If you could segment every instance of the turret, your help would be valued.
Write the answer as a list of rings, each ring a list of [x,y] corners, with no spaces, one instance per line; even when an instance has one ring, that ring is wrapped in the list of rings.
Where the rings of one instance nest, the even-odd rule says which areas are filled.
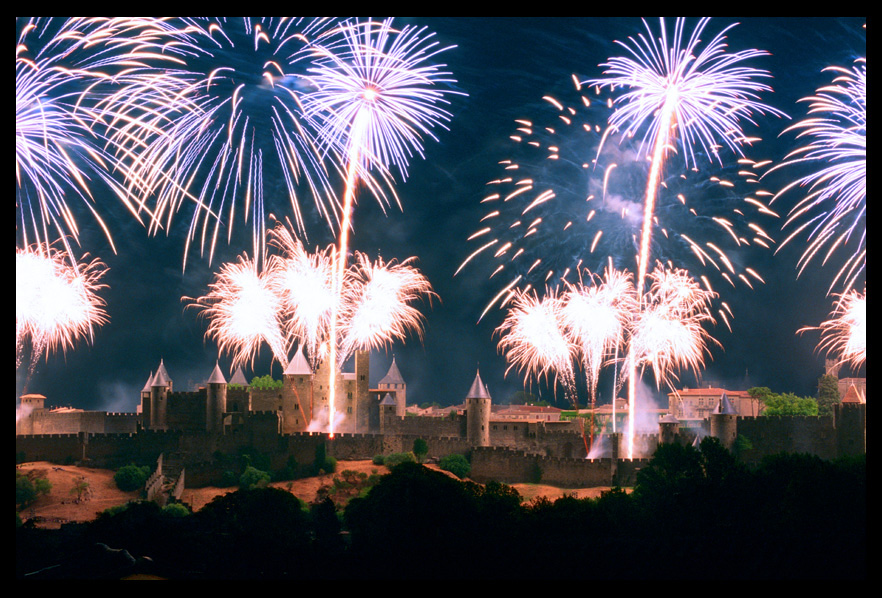
[[[680,422],[671,412],[659,420],[659,440],[660,444],[669,444],[676,443],[678,438]]]
[[[489,431],[489,423],[491,407],[491,397],[478,372],[466,396],[467,424],[467,440],[474,446],[490,446]]]
[[[725,393],[723,393],[720,398],[716,407],[710,415],[710,435],[718,439],[725,448],[732,450],[734,446],[737,433],[737,413]]]
[[[150,403],[151,415],[150,419],[151,423],[150,427],[157,429],[162,429],[166,428],[168,424],[167,417],[167,411],[168,395],[172,390],[172,383],[162,360],[151,384],[151,394]]]
[[[389,391],[393,394],[396,405],[396,414],[400,417],[404,417],[406,413],[406,384],[396,364],[394,355],[391,365],[386,375],[378,382],[378,389]]]
[[[283,433],[299,432],[306,430],[310,422],[314,417],[314,397],[313,390],[314,374],[300,347],[283,372],[282,405],[283,424],[282,422]]]
[[[387,393],[379,404],[380,412],[380,430],[381,434],[391,432],[390,423],[397,415],[396,411],[397,409],[395,400],[390,393]]]
[[[152,408],[151,410],[151,391],[154,375],[152,370],[144,386],[141,391],[141,421],[143,427],[151,427]]]
[[[205,427],[207,432],[219,433],[223,433],[224,415],[226,411],[227,387],[227,383],[221,372],[218,363],[206,383],[206,422]]]

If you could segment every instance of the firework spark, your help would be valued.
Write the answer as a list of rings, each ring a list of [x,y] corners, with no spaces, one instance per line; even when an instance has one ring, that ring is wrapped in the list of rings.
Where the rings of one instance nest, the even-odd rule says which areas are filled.
[[[818,348],[836,356],[840,363],[848,363],[857,369],[866,363],[866,339],[867,333],[866,290],[862,294],[852,290],[838,296],[830,319],[822,323],[819,328],[805,328],[798,331],[821,330],[822,338]]]
[[[635,360],[635,370],[650,366],[655,376],[657,387],[677,380],[677,369],[690,369],[696,374],[703,364],[709,341],[714,341],[703,326],[716,323],[709,310],[711,301],[716,294],[703,288],[684,270],[659,267],[649,274],[650,287],[642,302],[642,308],[636,317],[630,339],[631,351],[628,358]]]
[[[798,131],[797,138],[807,138],[810,142],[788,154],[783,162],[769,171],[804,163],[820,165],[818,170],[787,185],[776,195],[775,200],[795,188],[807,188],[809,193],[790,210],[785,226],[795,225],[796,229],[783,241],[781,248],[802,233],[807,232],[809,242],[799,261],[798,272],[802,272],[823,248],[827,247],[824,263],[839,248],[848,243],[852,236],[859,236],[858,243],[832,281],[830,292],[841,279],[846,288],[852,287],[866,266],[866,112],[866,60],[861,58],[851,70],[835,67],[827,69],[835,74],[832,83],[817,90],[816,95],[802,100],[810,102],[809,117],[789,127],[785,132]]]
[[[96,106],[98,100],[123,88],[130,89],[134,95],[146,89],[161,87],[155,70],[146,66],[149,61],[163,62],[154,34],[165,26],[161,20],[150,18],[35,18],[17,18],[16,75],[16,157],[17,207],[22,247],[34,241],[47,246],[60,238],[70,255],[69,237],[78,241],[79,231],[75,208],[67,200],[72,196],[80,198],[113,245],[112,235],[96,207],[92,187],[100,180],[139,218],[137,201],[112,175],[117,163],[107,147],[108,139]]]
[[[379,198],[384,197],[383,190],[371,176],[374,169],[382,180],[391,181],[390,167],[396,166],[403,178],[407,177],[407,164],[415,153],[422,156],[423,136],[434,137],[433,126],[444,126],[452,115],[437,104],[447,103],[445,95],[451,92],[440,85],[454,82],[431,60],[443,50],[423,28],[408,27],[393,29],[391,18],[380,22],[347,22],[340,29],[346,41],[341,48],[318,48],[318,66],[311,68],[309,79],[316,90],[305,96],[303,101],[306,117],[315,125],[324,152],[332,151],[344,157],[346,177],[336,261],[334,288],[338,295],[343,292],[343,279],[347,264],[351,219],[357,185],[360,180]],[[331,345],[337,345],[337,311],[333,308],[331,318]],[[334,393],[335,351],[331,351],[331,397]],[[330,421],[334,419],[333,399],[330,405]]]
[[[16,249],[16,368],[22,364],[29,344],[31,353],[30,372],[40,357],[59,350],[68,351],[81,339],[91,341],[94,337],[94,328],[109,321],[104,309],[105,303],[97,293],[107,285],[100,283],[108,268],[98,258],[90,260],[85,256],[77,263],[64,251],[36,244],[26,249]]]
[[[619,42],[632,56],[612,58],[606,64],[605,78],[589,82],[598,86],[623,87],[629,89],[616,100],[617,108],[610,119],[611,126],[628,134],[637,134],[644,128],[643,144],[650,148],[651,164],[643,210],[643,224],[638,258],[637,289],[641,298],[649,260],[654,210],[665,158],[677,139],[686,163],[696,165],[696,148],[701,147],[708,156],[720,158],[717,148],[720,143],[742,156],[742,146],[749,141],[742,129],[741,120],[752,122],[753,113],[784,114],[756,100],[758,94],[771,88],[755,79],[770,76],[768,72],[740,65],[743,61],[765,55],[761,50],[747,50],[731,54],[726,53],[725,33],[735,25],[728,26],[699,51],[700,37],[710,19],[702,17],[684,47],[684,18],[677,18],[670,48],[665,21],[660,18],[661,34],[658,42],[644,20],[648,37],[631,38],[631,45]],[[628,435],[629,456],[633,456],[633,443],[636,400],[636,356],[630,357],[629,396],[630,421]]]
[[[306,349],[305,354],[315,372],[320,361],[336,356],[336,363],[342,363],[356,351],[384,347],[413,333],[422,335],[422,315],[412,304],[434,296],[428,281],[412,264],[413,258],[400,262],[371,261],[365,254],[356,253],[354,262],[347,270],[341,294],[335,293],[332,284],[334,247],[310,254],[288,228],[278,225],[271,230],[270,248],[275,250],[261,272],[254,260],[242,255],[237,262],[223,265],[206,295],[197,299],[183,298],[210,322],[205,336],[216,340],[221,351],[233,354],[234,366],[253,360],[263,343],[269,345],[276,360],[286,367],[293,351]],[[332,342],[331,315],[335,301],[341,301],[337,344]]]
[[[267,275],[261,272],[256,261],[243,254],[236,262],[224,264],[209,287],[209,294],[196,299],[183,298],[209,322],[206,336],[217,342],[219,349],[232,355],[234,367],[254,361],[264,342],[269,346],[274,357],[286,368],[288,361],[285,346],[285,337],[281,320],[282,299],[274,292],[274,286]]]
[[[142,207],[153,201],[151,231],[170,227],[174,216],[187,202],[195,205],[185,248],[184,264],[192,242],[198,238],[200,250],[213,256],[222,226],[230,237],[238,217],[251,222],[255,257],[263,255],[269,200],[278,195],[287,195],[301,234],[306,232],[299,191],[312,196],[319,215],[331,222],[336,221],[331,173],[317,150],[313,136],[302,117],[300,101],[305,89],[301,81],[309,60],[312,47],[335,23],[327,18],[242,18],[197,18],[175,21],[177,29],[167,35],[167,52],[179,58],[180,67],[164,71],[167,84],[137,98],[121,94],[105,102],[113,111],[113,140],[129,187],[143,198]],[[282,189],[265,189],[270,182],[277,182]]]

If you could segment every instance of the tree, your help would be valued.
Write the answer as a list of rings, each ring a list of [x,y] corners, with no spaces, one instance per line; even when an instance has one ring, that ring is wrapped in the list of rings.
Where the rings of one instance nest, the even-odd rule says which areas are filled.
[[[143,488],[150,474],[150,466],[139,467],[133,464],[130,464],[119,469],[114,476],[114,481],[119,489],[126,492],[134,491]]]
[[[78,501],[82,500],[84,494],[90,489],[90,484],[84,477],[80,477],[82,478],[77,479],[74,485],[70,490],[70,494],[76,495]]]
[[[818,416],[818,402],[813,398],[807,397],[801,398],[792,393],[777,394],[766,387],[754,387],[747,391],[753,399],[760,401],[763,407],[761,414],[767,416],[796,416],[801,415]]]
[[[838,379],[834,376],[825,374],[820,377],[818,381],[818,395],[817,399],[818,405],[818,414],[822,416],[832,416],[833,412],[833,406],[841,402],[838,384]]]
[[[417,460],[417,462],[422,463],[428,452],[428,445],[426,441],[422,438],[418,438],[414,440],[412,452],[413,452]]]
[[[271,375],[264,375],[266,376],[254,377],[251,382],[251,388],[258,390],[276,390],[281,389],[283,385],[282,381],[274,380]]]
[[[271,482],[271,477],[269,473],[258,469],[250,465],[249,464],[240,478],[239,483],[240,488],[246,490],[256,488],[265,488]]]
[[[439,467],[444,470],[452,473],[460,478],[464,478],[468,476],[470,472],[470,464],[465,456],[458,454],[452,454],[446,456],[440,460]]]
[[[16,508],[22,509],[34,502],[41,495],[50,493],[51,488],[51,483],[45,477],[37,477],[33,479],[28,475],[16,470]]]
[[[767,416],[818,416],[818,403],[814,398],[808,397],[799,397],[792,393],[785,393],[780,395],[776,394],[765,399],[765,409],[763,414]]]

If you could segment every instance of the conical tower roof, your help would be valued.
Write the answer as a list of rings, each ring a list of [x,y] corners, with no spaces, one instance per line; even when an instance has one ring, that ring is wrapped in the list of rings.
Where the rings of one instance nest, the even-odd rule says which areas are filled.
[[[285,369],[284,375],[312,375],[313,373],[303,353],[302,346],[299,347],[296,355],[291,360]]]
[[[396,404],[395,400],[393,398],[390,393],[387,393],[380,403],[380,405],[390,405],[395,406]]]
[[[379,384],[405,384],[400,372],[396,364],[395,358],[393,355],[393,360],[386,376],[379,381]]]
[[[712,413],[719,414],[736,415],[737,413],[725,393],[721,395],[719,402]]]
[[[207,381],[208,384],[225,384],[227,383],[221,372],[220,368],[218,363],[216,361],[216,365],[210,377]]]
[[[151,372],[145,385],[141,392],[144,393],[149,393],[153,385],[153,381],[154,375],[152,371]]]
[[[491,398],[484,383],[481,380],[479,371],[477,371],[476,376],[466,396],[466,399],[477,398],[487,399],[490,400]]]
[[[152,387],[161,386],[167,386],[171,382],[165,367],[162,359],[159,367],[154,377],[151,385]]]
[[[242,370],[241,366],[239,366],[234,373],[231,378],[230,383],[244,386],[248,386],[248,383]]]
[[[841,401],[843,403],[863,403],[859,392],[854,384],[851,384],[848,388],[844,396]]]

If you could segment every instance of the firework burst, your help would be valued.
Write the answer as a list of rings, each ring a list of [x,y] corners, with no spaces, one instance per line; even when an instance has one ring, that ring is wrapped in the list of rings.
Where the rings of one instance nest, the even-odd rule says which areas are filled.
[[[141,206],[152,210],[151,231],[170,227],[175,214],[187,203],[194,206],[187,239],[184,263],[192,242],[198,239],[199,249],[213,255],[222,227],[231,235],[237,219],[251,220],[254,254],[259,258],[264,252],[267,206],[277,195],[288,197],[300,233],[306,233],[301,195],[311,195],[318,214],[330,222],[335,221],[335,198],[329,169],[318,153],[313,136],[303,121],[300,102],[305,89],[302,80],[313,46],[335,23],[327,18],[227,18],[198,18],[175,20],[176,30],[167,36],[167,52],[181,60],[178,68],[165,70],[167,84],[137,98],[120,94],[105,102],[113,114],[113,139],[129,188],[143,198]],[[280,188],[264,188],[272,182]]]
[[[164,28],[163,21],[151,18],[34,18],[16,18],[16,150],[17,208],[22,247],[35,241],[47,246],[60,238],[70,254],[69,237],[78,241],[79,231],[75,207],[68,202],[70,196],[79,198],[98,223],[113,246],[112,235],[102,218],[93,196],[93,186],[100,180],[138,217],[137,201],[114,176],[117,160],[107,148],[108,140],[97,105],[101,99],[127,88],[134,96],[145,90],[162,87],[156,69],[148,67],[147,63],[164,61],[156,39],[156,32]]]
[[[37,244],[26,249],[16,249],[16,368],[22,364],[29,345],[31,353],[29,374],[40,357],[61,350],[65,352],[81,340],[91,341],[94,337],[94,328],[108,322],[104,301],[97,293],[107,285],[100,283],[107,270],[105,264],[96,258],[91,260],[86,255],[78,263],[64,251]]]
[[[437,104],[447,102],[445,95],[451,92],[439,85],[453,82],[432,59],[447,48],[440,48],[424,28],[407,27],[394,29],[391,18],[380,22],[345,22],[340,29],[346,41],[337,48],[317,48],[318,65],[310,70],[309,80],[316,90],[304,97],[304,112],[316,129],[324,152],[333,152],[343,157],[346,178],[336,260],[334,288],[337,295],[342,294],[347,263],[351,220],[357,184],[361,182],[378,197],[383,197],[383,189],[373,178],[372,171],[377,171],[380,178],[388,183],[392,192],[390,168],[396,166],[404,179],[407,174],[407,165],[414,153],[422,155],[423,136],[433,137],[432,127],[445,125],[452,115]],[[336,306],[331,313],[331,345],[338,345]],[[335,391],[336,351],[332,351],[330,367],[331,397]],[[330,405],[330,421],[334,419],[334,401]]]
[[[422,334],[422,315],[412,304],[434,296],[428,281],[412,264],[413,258],[400,262],[373,261],[358,252],[344,279],[343,293],[335,293],[332,283],[334,268],[334,246],[309,254],[286,226],[278,225],[270,231],[269,247],[274,251],[262,271],[254,260],[242,255],[235,263],[224,264],[216,276],[208,294],[197,299],[183,298],[209,321],[206,336],[216,341],[221,351],[231,353],[236,365],[252,361],[265,342],[275,357],[285,368],[294,349],[303,351],[314,371],[322,360],[335,356],[338,363],[342,363],[356,351],[384,347],[413,333]],[[340,315],[337,343],[332,343],[331,316],[336,300],[342,303],[336,308]]]
[[[209,322],[206,336],[214,340],[221,351],[232,354],[234,367],[254,361],[264,342],[269,346],[274,357],[286,368],[288,361],[285,346],[285,336],[282,324],[282,299],[274,292],[275,287],[266,274],[261,272],[256,261],[243,254],[235,262],[223,264],[209,288],[209,294],[196,299],[183,298]]]
[[[818,350],[824,350],[837,358],[840,363],[847,363],[856,368],[863,366],[866,362],[866,340],[867,332],[866,291],[859,293],[855,289],[838,296],[830,319],[822,323],[819,328],[805,328],[798,331],[820,330],[822,335]]]
[[[817,170],[787,185],[776,195],[775,200],[792,190],[806,188],[809,193],[791,209],[784,226],[796,227],[782,243],[781,248],[803,233],[807,234],[808,244],[799,261],[798,272],[802,272],[826,246],[824,262],[837,250],[856,236],[859,240],[830,284],[830,291],[841,281],[846,288],[852,287],[866,266],[866,104],[866,60],[861,58],[851,70],[835,67],[827,69],[835,75],[832,83],[817,90],[816,95],[802,100],[809,102],[809,117],[787,128],[784,133],[796,131],[798,139],[807,138],[808,143],[790,153],[783,162],[769,171],[805,163],[820,166]]]

